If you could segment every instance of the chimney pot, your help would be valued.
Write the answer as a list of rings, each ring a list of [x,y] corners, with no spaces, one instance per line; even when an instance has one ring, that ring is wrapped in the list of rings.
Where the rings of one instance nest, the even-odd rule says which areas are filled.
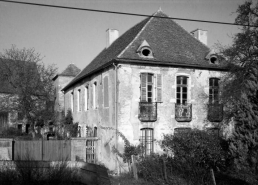
[[[207,37],[208,31],[207,30],[197,29],[191,32],[190,33],[197,39],[204,44],[207,45],[208,35]]]
[[[115,29],[107,29],[106,32],[106,48],[108,48],[119,36],[119,31]]]

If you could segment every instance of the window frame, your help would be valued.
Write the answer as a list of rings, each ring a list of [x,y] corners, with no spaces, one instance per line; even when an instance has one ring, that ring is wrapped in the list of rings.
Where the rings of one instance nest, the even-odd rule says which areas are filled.
[[[70,94],[70,104],[71,112],[75,111],[74,110],[74,94],[72,91]]]
[[[176,103],[179,104],[187,104],[189,99],[189,80],[190,82],[189,76],[183,75],[180,75],[176,76]],[[180,83],[178,83],[178,78],[180,78]],[[184,83],[184,78],[186,81],[185,85]],[[186,97],[184,98],[183,96],[185,93]],[[184,93],[184,89],[185,87],[185,91]],[[179,93],[179,97],[178,99],[178,95]],[[178,90],[179,88],[179,92]]]
[[[209,104],[218,104],[219,102],[219,80],[221,79],[214,77],[210,78],[209,79]]]
[[[140,140],[141,144],[143,147],[143,155],[149,155],[154,152],[154,129],[152,128],[144,128],[140,129]]]
[[[78,89],[77,92],[77,111],[80,112],[81,112],[81,106],[80,102],[81,98],[81,89]]]
[[[87,111],[89,110],[89,85],[86,85],[84,89],[84,110]]]

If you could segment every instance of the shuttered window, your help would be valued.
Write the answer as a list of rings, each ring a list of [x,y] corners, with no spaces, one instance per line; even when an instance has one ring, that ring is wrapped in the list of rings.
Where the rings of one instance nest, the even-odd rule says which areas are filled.
[[[109,107],[109,88],[108,77],[106,77],[108,76],[104,77],[104,107]]]
[[[177,93],[176,98],[177,100],[176,99],[177,104],[185,104],[187,103],[188,91],[188,77],[184,76],[177,76],[177,90],[176,94]]]
[[[217,78],[210,78],[209,81],[209,103],[214,104],[219,102],[219,79]]]
[[[141,73],[141,102],[154,102],[155,100],[158,102],[162,102],[162,75],[160,74],[155,75],[150,73]]]

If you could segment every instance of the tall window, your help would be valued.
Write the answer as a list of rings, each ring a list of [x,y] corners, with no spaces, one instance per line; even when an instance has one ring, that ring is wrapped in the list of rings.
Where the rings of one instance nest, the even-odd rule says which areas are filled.
[[[153,102],[153,95],[154,83],[154,79],[153,74],[147,73],[142,73],[141,76],[141,102]]]
[[[81,98],[81,92],[80,88],[77,92],[77,111],[81,111],[81,106],[80,102]]]
[[[97,108],[97,104],[95,103],[97,103],[96,99],[97,89],[97,82],[94,82],[93,87],[93,98],[92,96],[93,100],[93,106],[92,104],[94,110],[95,109]]]
[[[104,107],[109,107],[109,89],[108,76],[104,77]]]
[[[96,153],[97,141],[96,136],[97,138],[97,127],[94,127],[94,130],[90,130],[87,135],[89,137],[94,137],[92,138],[88,138],[86,142],[86,162],[91,163],[95,163],[96,161]]]
[[[71,92],[70,98],[71,110],[73,113],[73,107],[74,107],[73,103],[74,99],[73,96],[73,92]]]
[[[89,110],[89,87],[87,86],[85,87],[84,96],[84,101],[85,105],[84,103],[85,108],[84,106],[85,111]]]
[[[177,104],[185,104],[187,103],[187,99],[188,95],[187,96],[188,90],[188,77],[184,76],[177,76],[177,88],[176,95],[177,93],[176,97],[177,101],[176,99]]]
[[[141,129],[141,137],[140,135],[141,139],[140,137],[141,144],[143,145],[143,154],[147,155],[151,155],[149,154],[153,153],[153,139],[154,141],[153,134],[153,129],[151,128],[145,128]]]
[[[218,103],[219,99],[219,79],[217,78],[210,78],[209,81],[209,103],[214,104],[214,103]]]

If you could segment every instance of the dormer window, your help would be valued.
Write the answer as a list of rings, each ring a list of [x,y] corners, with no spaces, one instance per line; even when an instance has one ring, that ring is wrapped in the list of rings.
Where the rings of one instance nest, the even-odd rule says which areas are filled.
[[[153,53],[149,45],[146,40],[144,40],[137,50],[138,55],[143,58],[153,58]]]
[[[209,59],[211,64],[218,64],[218,60],[216,56],[212,55],[214,56],[209,57],[211,58]]]

